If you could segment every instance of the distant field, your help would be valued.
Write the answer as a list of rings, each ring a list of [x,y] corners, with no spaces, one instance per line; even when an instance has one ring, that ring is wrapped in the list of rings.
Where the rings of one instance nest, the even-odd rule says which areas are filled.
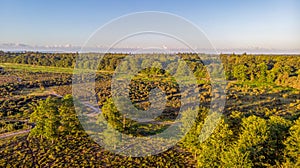
[[[8,68],[6,69],[24,70],[30,71],[33,72],[44,72],[61,73],[73,73],[73,70],[75,69],[69,68],[54,67],[48,66],[40,66],[24,64],[8,63],[0,63],[0,66],[4,68],[4,69]]]
[[[25,64],[7,63],[0,63],[0,67],[4,67],[2,68],[6,69],[23,70],[33,72],[43,72],[60,73],[65,73],[72,74],[74,73],[74,69],[72,68],[54,67],[52,66],[41,66]],[[98,71],[96,72],[106,73],[110,73],[113,71],[104,71],[100,70],[102,71]],[[87,71],[89,70],[85,70],[83,71]],[[77,72],[76,70],[75,72]]]

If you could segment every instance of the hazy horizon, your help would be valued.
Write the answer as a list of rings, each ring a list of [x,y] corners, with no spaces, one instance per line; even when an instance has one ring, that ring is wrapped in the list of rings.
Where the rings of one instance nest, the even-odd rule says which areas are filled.
[[[208,49],[202,48],[204,49],[200,49],[196,50],[200,53],[211,54],[233,54],[231,53],[240,54],[244,53],[251,54],[300,54],[300,49],[291,49],[289,50],[287,49],[261,48],[255,47],[257,48],[217,48],[214,50]],[[19,45],[13,44],[8,45],[4,45],[4,46],[0,44],[0,51],[11,52],[38,52],[61,53],[68,53],[66,52],[72,53],[81,52],[82,47],[78,46],[43,46],[32,46],[23,44]],[[152,51],[150,50],[145,52],[141,51],[143,52],[138,51],[142,48],[116,48],[110,49],[105,47],[101,48],[97,48],[89,48],[89,53],[90,52],[103,53],[109,51],[109,52],[122,53],[159,53],[156,49]],[[194,52],[193,50],[185,48],[169,48],[167,52],[165,51],[161,51],[160,53],[168,53],[187,52]]]

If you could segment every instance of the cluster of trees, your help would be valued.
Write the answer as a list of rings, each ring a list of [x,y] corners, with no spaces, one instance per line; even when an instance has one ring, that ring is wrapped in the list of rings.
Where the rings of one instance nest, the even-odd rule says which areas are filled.
[[[0,62],[3,63],[5,62],[10,63],[26,64],[42,66],[47,66],[66,67],[74,67],[74,61],[76,57],[77,53],[51,53],[31,52],[3,52],[0,56]]]
[[[261,89],[249,87],[246,83],[271,83],[284,86],[299,88],[300,70],[299,56],[236,55],[232,55],[221,55],[227,79],[241,81],[230,86],[225,109],[225,115],[213,133],[203,142],[199,138],[209,105],[211,88],[209,84],[199,84],[198,89],[190,92],[199,92],[202,105],[197,119],[191,130],[177,146],[159,155],[140,158],[123,157],[107,152],[89,139],[82,129],[75,113],[72,97],[68,95],[63,98],[56,98],[50,97],[41,101],[33,108],[28,104],[38,101],[39,97],[9,99],[12,93],[29,88],[45,87],[71,84],[71,75],[64,74],[36,73],[26,72],[21,82],[9,82],[1,84],[1,91],[0,112],[1,118],[18,118],[17,114],[28,116],[30,114],[30,121],[35,124],[28,137],[22,136],[6,143],[0,144],[1,157],[0,166],[4,167],[37,166],[43,167],[58,166],[68,163],[70,167],[103,165],[108,166],[133,166],[137,165],[162,167],[166,166],[191,167],[195,164],[199,167],[300,167],[300,126],[298,92],[276,91],[270,87]],[[122,59],[129,54],[107,54],[101,61],[99,66],[95,64],[96,61],[87,57],[77,66],[97,68],[103,70],[114,70],[118,67],[123,72],[136,69],[140,65],[152,65],[156,67],[144,69],[131,82],[129,96],[134,104],[142,109],[146,109],[149,105],[148,99],[150,90],[157,87],[166,93],[168,100],[168,107],[173,107],[174,109],[167,108],[161,116],[169,121],[175,118],[180,106],[179,99],[184,93],[179,93],[178,87],[172,79],[158,78],[169,76],[161,67],[167,63],[171,64],[168,69],[182,75],[188,73],[182,64],[178,64],[173,60],[168,60],[162,55],[150,55],[152,60],[137,59],[135,63],[127,60],[121,64]],[[99,103],[102,108],[102,115],[113,127],[127,134],[142,136],[152,135],[164,130],[167,127],[156,123],[141,124],[119,113],[110,98],[110,89],[111,75],[97,74],[95,89]],[[26,64],[65,67],[75,67],[74,60],[78,54],[67,54],[35,53],[31,52],[19,53],[0,52],[0,62],[22,63]],[[206,68],[211,68],[211,72],[217,74],[223,70],[213,62],[206,60],[200,60],[196,54],[188,53],[178,53],[185,61],[194,74],[200,79],[209,77]],[[0,122],[0,127],[9,131],[21,128],[24,123],[17,120],[14,122]],[[71,90],[70,85],[56,90],[65,94]],[[145,56],[141,54],[136,57],[141,58]],[[93,54],[89,54],[91,58],[95,58]],[[140,80],[141,75],[144,80]]]
[[[239,112],[233,112],[231,115],[222,119],[219,124],[210,137],[203,142],[199,142],[199,138],[203,124],[203,122],[198,122],[188,134],[183,141],[183,145],[194,154],[197,161],[197,165],[200,167],[270,167],[274,166],[293,167],[298,167],[300,163],[299,154],[300,137],[299,126],[300,119],[294,120],[290,120],[277,116],[272,116],[269,118],[262,118],[254,115],[246,116]]]
[[[30,122],[35,123],[35,127],[31,130],[30,135],[33,136],[40,136],[41,138],[45,138],[53,142],[58,139],[59,136],[69,135],[72,134],[77,133],[82,130],[73,105],[73,99],[70,95],[66,95],[63,99],[49,97],[45,100],[38,103],[33,112],[30,116]]]
[[[227,115],[220,121],[219,126],[215,129],[213,134],[205,141],[201,142],[199,138],[206,115],[204,114],[209,110],[206,108],[202,108],[202,111],[199,112],[199,116],[197,122],[182,142],[183,146],[193,154],[198,166],[201,167],[270,167],[274,166],[293,167],[298,167],[300,162],[299,155],[300,136],[299,125],[300,119],[297,113],[292,118],[288,115],[284,117],[278,116],[274,110],[271,114],[267,108],[264,112],[249,112],[229,111]],[[128,119],[125,119],[126,123],[123,122],[125,118],[117,111],[110,98],[104,105],[102,110],[110,124],[122,132],[124,124],[129,131],[131,126],[136,126],[135,123]],[[132,131],[138,130],[136,128],[131,130]]]
[[[299,83],[300,79],[300,65],[299,56],[295,55],[294,56],[288,55],[250,55],[244,54],[242,55],[221,55],[222,62],[223,62],[227,79],[231,80],[248,81],[254,81],[266,83],[274,83],[280,85],[292,87],[300,89]]]
[[[35,127],[31,130],[29,135],[15,138],[0,144],[0,149],[1,153],[0,164],[1,167],[57,167],[99,167],[103,166],[107,167],[120,166],[133,167],[138,165],[142,165],[146,167],[154,166],[159,167],[171,166],[182,167],[186,166],[190,167],[194,167],[194,163],[191,155],[183,149],[177,146],[163,153],[157,155],[140,158],[127,157],[113,154],[108,151],[106,151],[90,139],[88,135],[83,131],[77,118],[73,104],[72,96],[68,95],[63,98],[48,98],[39,102],[30,117],[30,121],[35,123]]]
[[[166,164],[186,166],[194,163],[195,159],[197,167],[268,167],[272,166],[299,167],[300,163],[299,155],[300,135],[300,118],[296,116],[291,118],[287,118],[274,115],[266,117],[261,117],[241,112],[235,111],[223,117],[214,132],[203,143],[199,138],[208,110],[208,108],[202,107],[199,111],[197,119],[191,130],[180,143],[182,148],[176,152],[172,149],[157,156],[141,158],[128,158],[115,155],[119,161],[127,165],[139,164],[149,165],[149,163],[157,165],[165,166]],[[104,157],[105,151],[96,145],[88,139],[81,127],[74,110],[72,97],[68,95],[63,98],[56,98],[50,97],[38,103],[30,117],[30,121],[36,124],[31,131],[28,138],[24,140],[11,143],[21,143],[22,145],[14,148],[6,146],[1,146],[3,152],[2,165],[12,164],[27,165],[39,164],[45,166],[60,164],[58,161],[64,161],[71,165],[86,165],[90,164],[85,159],[90,158],[92,163],[101,165],[105,164],[113,166],[120,163],[111,162],[107,163],[107,157],[114,155],[110,153]],[[136,122],[129,119],[124,120],[124,117],[119,113],[110,98],[102,108],[103,114],[107,121],[114,127],[126,133],[131,133],[137,129],[130,129],[136,126]],[[82,152],[84,157],[76,157],[78,160],[71,159],[74,154],[75,150]],[[13,160],[17,155],[22,155],[25,160]],[[14,150],[28,151],[13,154]],[[186,150],[190,151],[188,153],[184,152]],[[102,160],[94,161],[101,158]]]
[[[271,114],[266,111],[264,115],[260,115],[259,113],[248,113],[236,111],[231,111],[220,120],[217,127],[209,137],[209,138],[203,141],[199,138],[202,132],[204,122],[206,119],[209,109],[206,107],[201,107],[195,123],[190,131],[180,143],[187,150],[193,154],[194,158],[197,162],[197,167],[283,167],[299,167],[300,163],[299,154],[300,156],[300,129],[299,131],[300,122],[299,113],[297,113],[292,116],[279,116],[275,113]],[[137,124],[133,121],[129,119],[124,120],[124,116],[120,114],[110,98],[102,108],[103,114],[107,120],[114,128],[129,134],[133,134],[132,132],[137,131]],[[190,116],[182,116],[188,118]]]
[[[2,81],[0,83],[0,127],[1,133],[6,132],[22,129],[26,129],[31,127],[30,123],[28,123],[28,119],[33,110],[32,107],[36,104],[38,100],[45,98],[42,94],[40,95],[27,95],[40,89],[42,92],[46,87],[64,85],[68,85],[72,83],[72,76],[69,74],[44,73],[40,72],[32,72],[28,71],[26,72],[22,71],[6,70],[5,73],[1,77]]]
[[[239,55],[234,54],[228,55],[222,54],[220,55],[224,68],[227,80],[251,81],[255,81],[272,83],[299,88],[300,70],[299,56],[295,55],[247,55],[246,53]],[[77,68],[85,68],[112,71],[116,69],[122,60],[122,59],[131,54],[115,53],[100,54],[92,53],[86,54],[83,56],[78,57],[78,53],[47,53],[31,52],[17,53],[3,52],[0,57],[0,62],[5,62],[38,65],[64,67],[74,67],[76,58],[77,58]],[[201,55],[202,61],[196,53],[177,53],[178,56],[185,60],[192,72],[200,78],[209,78],[206,68],[210,68],[210,66],[214,64],[212,56],[203,54]],[[148,59],[141,61],[133,59],[124,61],[119,68],[123,71],[136,69],[138,65],[148,65],[149,63],[158,68],[152,69],[153,73],[158,73],[162,70],[158,69],[164,64],[169,63],[173,60],[167,60],[164,54],[136,54],[135,58],[150,58],[155,61],[151,63]],[[221,73],[222,68],[218,67],[219,68],[214,67],[211,73]],[[176,65],[170,64],[171,70],[177,69],[186,70],[179,67],[181,65]]]

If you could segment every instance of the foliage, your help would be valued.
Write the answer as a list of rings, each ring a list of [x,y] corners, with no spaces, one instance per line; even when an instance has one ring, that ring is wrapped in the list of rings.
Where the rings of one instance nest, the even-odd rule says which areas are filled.
[[[286,140],[284,143],[286,145],[285,152],[286,165],[290,167],[299,167],[300,165],[300,118],[298,118],[290,129],[289,134],[290,132],[290,135]]]
[[[83,132],[74,110],[72,97],[68,95],[62,98],[48,97],[50,92],[64,95],[71,92],[72,74],[72,69],[75,65],[76,53],[2,52],[0,61],[5,70],[0,75],[0,121],[1,133],[9,134],[11,132],[32,128],[29,135],[19,135],[13,138],[0,139],[0,167],[134,167],[138,166],[153,167],[299,167],[300,131],[299,111],[300,107],[300,84],[300,68],[299,55],[246,55],[225,54],[220,55],[228,82],[224,112],[224,116],[209,138],[203,142],[198,139],[203,128],[203,124],[207,116],[212,98],[212,88],[209,82],[209,72],[216,76],[222,72],[221,66],[216,66],[206,55],[202,55],[202,61],[195,53],[178,53],[198,79],[198,89],[181,92],[176,80],[165,74],[162,65],[169,63],[168,70],[175,74],[185,75],[189,72],[184,68],[184,61],[178,64],[173,60],[167,60],[162,55],[154,54],[137,54],[134,60],[129,61],[119,67],[121,71],[136,70],[140,63],[144,66],[155,66],[143,70],[131,80],[129,96],[135,107],[144,110],[150,107],[149,96],[151,89],[158,88],[166,94],[166,107],[163,112],[154,122],[146,123],[139,123],[126,117],[117,110],[111,98],[111,74],[102,72],[115,70],[123,59],[129,54],[120,53],[106,54],[98,66],[97,55],[90,53],[76,67],[81,68],[99,68],[95,80],[95,90],[99,106],[102,107],[102,115],[114,129],[136,136],[148,136],[156,134],[167,128],[178,115],[181,96],[194,92],[199,93],[201,106],[195,123],[183,122],[192,126],[190,130],[179,144],[166,152],[153,156],[138,158],[120,156],[106,151],[95,143]],[[106,144],[117,141],[119,137],[106,138]],[[103,133],[104,137],[112,135],[111,129],[106,129]],[[139,60],[145,56],[150,57],[153,61]],[[188,121],[194,116],[181,116]],[[34,94],[41,91],[41,95]]]
[[[60,136],[67,134],[72,134],[78,132],[80,129],[80,124],[77,118],[73,104],[73,100],[71,96],[67,95],[62,99],[48,97],[45,101],[40,101],[34,110],[34,111],[30,116],[30,121],[35,123],[35,127],[30,131],[30,136],[39,136],[43,138],[49,139],[53,141],[57,139]]]

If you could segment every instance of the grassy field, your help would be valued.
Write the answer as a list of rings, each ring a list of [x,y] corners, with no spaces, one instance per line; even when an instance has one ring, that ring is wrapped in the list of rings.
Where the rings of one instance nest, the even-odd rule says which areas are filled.
[[[75,69],[69,68],[54,67],[46,66],[40,66],[24,64],[6,63],[0,63],[0,66],[6,69],[23,70],[33,72],[44,72],[61,73],[67,73],[72,74],[74,70]]]
[[[61,67],[45,66],[41,66],[25,64],[7,63],[0,63],[0,67],[2,67],[5,69],[9,69],[25,71],[32,72],[43,72],[60,73],[64,73],[71,74],[81,72],[93,72],[93,70],[86,69],[78,70],[80,69],[66,68]],[[113,71],[104,71],[100,70],[102,71],[97,71],[97,73],[113,73]]]

